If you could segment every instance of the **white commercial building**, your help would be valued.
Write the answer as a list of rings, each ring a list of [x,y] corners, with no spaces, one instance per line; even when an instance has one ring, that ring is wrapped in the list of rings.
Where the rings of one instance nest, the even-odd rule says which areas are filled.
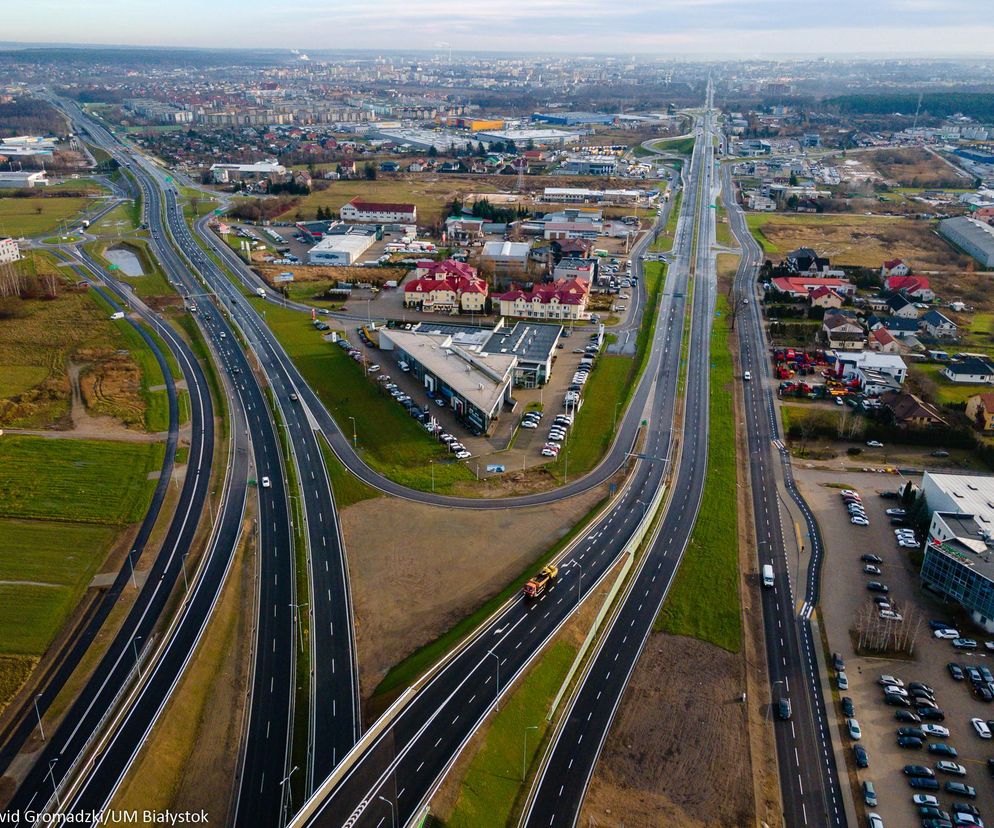
[[[548,146],[564,146],[568,144],[577,142],[580,138],[579,134],[555,129],[506,129],[502,130],[482,131],[476,133],[477,139],[487,143],[512,141],[518,149],[522,149],[528,144]]]
[[[994,227],[981,221],[965,216],[960,216],[939,221],[939,232],[944,237],[978,261],[983,267],[994,267]]]
[[[842,377],[848,379],[858,376],[859,371],[873,371],[888,376],[901,385],[907,376],[907,365],[900,356],[870,351],[835,351]]]
[[[18,261],[21,258],[18,245],[12,238],[2,238],[0,241],[0,264],[6,264]]]
[[[339,208],[341,221],[360,222],[391,223],[407,223],[416,224],[417,218],[417,212],[416,205],[407,203],[391,203],[369,202],[357,197]]]
[[[30,188],[47,185],[49,182],[44,171],[33,172],[23,171],[0,171],[0,187],[9,188]]]
[[[227,183],[234,180],[257,178],[264,178],[272,174],[284,174],[287,168],[275,161],[265,161],[248,164],[213,164],[210,169],[212,178],[215,183]]]
[[[375,235],[338,235],[326,237],[309,249],[309,264],[314,265],[341,266],[349,266],[355,264],[356,260],[375,242]]]

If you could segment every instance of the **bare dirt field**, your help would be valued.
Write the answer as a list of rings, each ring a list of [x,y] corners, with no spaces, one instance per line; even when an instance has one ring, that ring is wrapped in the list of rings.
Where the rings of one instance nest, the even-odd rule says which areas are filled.
[[[694,639],[658,633],[652,635],[639,661],[591,781],[578,824],[604,826],[664,825],[685,828],[711,826],[741,826],[754,824],[753,785],[745,707],[740,701],[745,681],[741,657]],[[700,705],[701,694],[713,700],[713,704]],[[693,670],[681,668],[692,663]]]
[[[512,580],[545,549],[550,548],[606,494],[606,486],[549,506],[497,511],[457,511],[396,499],[374,498],[347,507],[340,513],[349,560],[362,693],[367,699],[389,668],[419,647],[435,639]],[[385,510],[389,509],[390,520],[384,520]]]
[[[303,265],[277,265],[253,264],[253,268],[268,284],[273,285],[275,277],[289,269],[294,273],[294,282],[339,281],[360,281],[375,284],[381,284],[385,281],[402,279],[406,271],[395,268],[353,267],[335,267]]]
[[[889,183],[911,187],[962,187],[969,185],[969,179],[961,177],[947,164],[933,153],[923,148],[915,147],[879,149],[864,156]]]

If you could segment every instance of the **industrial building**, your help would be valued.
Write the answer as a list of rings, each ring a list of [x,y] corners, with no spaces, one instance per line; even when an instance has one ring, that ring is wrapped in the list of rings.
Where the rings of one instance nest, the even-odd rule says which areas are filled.
[[[532,120],[545,123],[564,126],[597,125],[612,125],[616,116],[609,114],[575,111],[558,113],[536,113],[532,114]]]
[[[417,223],[417,212],[416,205],[408,203],[389,203],[369,202],[357,197],[340,207],[340,217],[344,221],[388,223]]]
[[[228,183],[233,181],[262,179],[274,174],[282,176],[287,171],[284,166],[275,161],[265,161],[248,164],[213,164],[210,169],[212,180],[216,183]]]
[[[375,242],[375,234],[328,235],[308,250],[309,264],[314,265],[339,266],[350,266],[355,264],[357,259]]]
[[[492,266],[495,277],[503,279],[518,278],[526,274],[531,246],[528,242],[493,241],[484,243],[480,258],[480,263]]]
[[[44,171],[33,172],[29,171],[0,171],[0,187],[7,188],[32,188],[40,186],[47,186],[49,182]]]
[[[970,613],[972,620],[994,634],[994,563],[991,558],[994,539],[994,478],[969,475],[926,473],[923,478],[923,491],[931,517],[928,539],[920,575],[925,586],[957,602]]]
[[[939,221],[939,233],[945,238],[978,261],[983,267],[994,267],[994,227],[981,221],[965,216],[960,216]]]
[[[617,174],[619,162],[617,158],[601,156],[575,156],[563,161],[561,167],[554,172],[558,174],[613,176]]]
[[[561,147],[579,141],[580,136],[575,133],[561,130],[549,129],[538,129],[516,128],[518,129],[487,130],[476,133],[478,139],[487,143],[511,141],[516,147],[523,148],[530,144],[537,146],[556,146]]]
[[[18,245],[12,238],[0,238],[0,265],[12,263],[18,261],[21,257]]]
[[[402,146],[406,145],[419,150],[427,151],[433,148],[438,152],[444,153],[468,149],[472,142],[465,137],[448,132],[414,128],[384,129],[372,130],[374,136],[388,140]]]
[[[564,188],[546,187],[543,191],[543,201],[555,203],[607,203],[623,205],[637,205],[643,197],[648,195],[641,190],[631,189],[615,189],[595,190],[584,188]]]

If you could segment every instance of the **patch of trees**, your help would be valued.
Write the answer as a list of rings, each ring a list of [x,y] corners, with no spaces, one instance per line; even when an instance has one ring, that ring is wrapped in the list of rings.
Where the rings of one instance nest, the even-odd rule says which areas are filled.
[[[251,199],[237,202],[229,211],[229,215],[233,218],[248,221],[259,221],[270,220],[298,205],[300,200],[297,198],[274,197],[266,198]]]
[[[56,135],[64,138],[67,132],[65,121],[59,113],[47,103],[36,99],[27,98],[0,104],[0,138],[21,135]]]
[[[469,209],[472,217],[483,219],[489,222],[507,223],[529,216],[529,211],[523,207],[502,207],[493,205],[486,199],[482,199],[473,202]],[[465,205],[456,197],[449,205],[449,215],[459,216],[464,214]]]
[[[994,119],[994,98],[991,94],[962,92],[939,92],[922,94],[920,113],[934,117],[941,118],[960,113],[982,120]],[[846,114],[870,114],[885,115],[897,112],[904,114],[913,114],[918,107],[918,93],[885,93],[883,94],[851,94],[824,99],[823,104]]]

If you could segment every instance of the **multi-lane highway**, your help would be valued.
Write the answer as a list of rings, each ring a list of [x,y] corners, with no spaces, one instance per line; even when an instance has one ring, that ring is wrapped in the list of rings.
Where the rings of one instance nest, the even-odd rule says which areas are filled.
[[[735,196],[728,166],[724,170],[725,200],[732,230],[743,252],[735,279],[735,295],[740,303],[738,316],[741,366],[752,373],[753,381],[743,383],[754,517],[760,566],[771,563],[775,573],[775,587],[762,590],[764,629],[772,698],[763,702],[772,704],[782,696],[791,699],[793,719],[774,723],[785,823],[791,826],[820,825],[845,826],[846,820],[814,648],[821,645],[813,640],[809,620],[811,609],[817,604],[822,547],[817,522],[794,486],[789,455],[784,447],[773,397],[773,380],[759,305],[755,300],[757,272],[763,253],[749,231]],[[792,570],[784,534],[784,513],[777,479],[782,479],[786,492],[801,509],[812,548],[802,599],[794,593],[794,584],[804,573]]]
[[[553,587],[533,601],[517,595],[488,621],[477,634],[426,683],[340,775],[323,785],[294,822],[294,826],[379,826],[396,815],[396,824],[403,824],[422,808],[455,758],[505,690],[568,619],[584,596],[597,587],[629,542],[663,480],[666,471],[679,366],[685,304],[685,278],[671,271],[665,288],[647,370],[646,395],[635,404],[637,416],[647,418],[642,455],[618,499],[596,521],[590,531],[565,550],[560,561],[560,577]],[[676,249],[689,252],[694,231],[693,212],[682,217],[677,230]],[[704,287],[695,331],[706,338],[708,290]],[[697,173],[692,172],[686,185],[696,191]],[[654,611],[646,604],[638,609],[651,619]]]
[[[671,290],[682,294],[693,288],[682,437],[672,494],[657,532],[609,629],[603,634],[599,646],[554,734],[551,750],[540,770],[523,822],[530,826],[573,826],[577,819],[589,781],[625,690],[675,574],[695,524],[704,486],[708,458],[710,335],[715,295],[715,274],[711,249],[714,232],[714,211],[708,208],[714,197],[713,118],[709,88],[708,105],[698,127],[680,219],[686,232],[679,234],[669,257]],[[682,326],[676,326],[668,346],[680,350]],[[663,417],[673,417],[674,396],[663,399]],[[669,440],[652,451],[669,451]],[[697,222],[697,234],[690,231]]]

